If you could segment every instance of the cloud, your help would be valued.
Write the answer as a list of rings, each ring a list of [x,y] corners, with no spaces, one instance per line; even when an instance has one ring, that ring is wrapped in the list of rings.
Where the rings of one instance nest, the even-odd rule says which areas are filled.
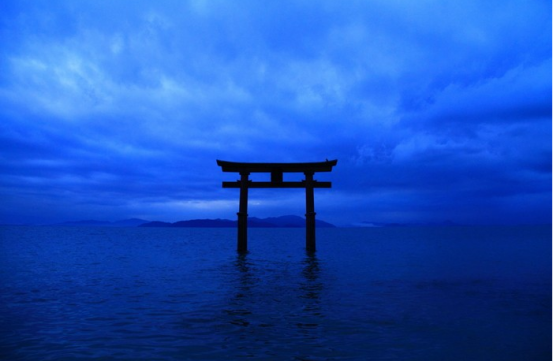
[[[359,2],[241,2],[241,6],[227,1],[99,2],[32,2],[7,2],[0,17],[1,65],[5,71],[0,74],[0,192],[7,203],[0,217],[12,220],[62,219],[69,215],[103,213],[124,217],[147,215],[174,219],[196,212],[215,217],[235,217],[227,212],[236,195],[220,188],[219,182],[225,178],[215,164],[215,159],[245,161],[290,162],[340,159],[335,171],[320,178],[332,180],[335,188],[321,197],[323,205],[330,205],[337,194],[330,220],[391,221],[436,219],[448,215],[468,221],[514,222],[528,214],[546,222],[551,218],[543,205],[551,201],[551,4],[542,1],[489,3],[428,1],[416,3],[389,1]],[[297,194],[289,200],[262,191],[253,210],[266,216],[295,207]],[[12,209],[42,210],[39,204],[55,211],[46,216],[37,211],[10,213]],[[488,215],[470,216],[476,209],[491,211]],[[517,212],[519,201],[527,208]]]
[[[428,119],[439,126],[454,124],[458,127],[463,127],[463,123],[488,123],[512,121],[532,121],[548,119],[551,115],[551,98],[550,94],[552,73],[551,68],[551,59],[536,65],[527,67],[519,66],[508,71],[500,77],[484,79],[479,83],[467,86],[453,85],[446,87],[441,93],[437,94],[423,112]],[[412,118],[421,118],[416,114]]]

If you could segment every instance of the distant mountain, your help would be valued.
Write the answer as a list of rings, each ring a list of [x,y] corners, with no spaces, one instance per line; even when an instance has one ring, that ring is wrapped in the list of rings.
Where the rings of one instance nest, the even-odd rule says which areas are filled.
[[[248,227],[260,228],[269,227],[281,227],[277,225],[266,221],[266,219],[262,219],[255,217],[249,217],[248,220]],[[235,223],[236,226],[236,220],[234,223]]]
[[[284,216],[276,217],[271,217],[263,219],[256,219],[260,221],[268,224],[273,227],[305,227],[306,222],[304,218],[297,216],[289,215]],[[253,219],[255,218],[250,218]]]
[[[237,226],[237,220],[221,219],[201,219],[185,220],[172,223],[160,221],[151,221],[135,218],[120,220],[114,222],[98,220],[87,220],[69,221],[54,225],[67,226],[98,226],[121,227],[198,227],[212,228],[233,227]],[[263,218],[252,217],[248,218],[248,227],[253,228],[269,228],[274,227],[278,228],[305,227],[306,222],[304,218],[293,215],[284,215],[286,216]],[[316,226],[320,228],[331,227],[336,226],[324,221],[316,219]]]
[[[107,221],[91,220],[80,220],[76,221],[69,221],[57,224],[55,225],[70,226],[107,226],[111,225],[111,222]]]
[[[177,227],[232,227],[236,226],[236,222],[231,220],[223,219],[197,219],[193,220],[179,221],[172,224],[172,226]]]
[[[138,226],[142,227],[205,227],[209,228],[230,227],[237,227],[237,221],[225,219],[196,219],[192,220],[179,221],[174,223],[157,222],[149,222]],[[263,219],[255,217],[248,218],[248,227],[252,228],[275,227],[279,228],[296,227],[305,227],[305,219],[298,216],[288,215],[286,216],[265,218]],[[335,227],[334,225],[320,220],[316,220],[316,227]]]
[[[412,223],[394,223],[372,222],[367,222],[367,221],[359,223],[355,223],[348,226],[357,227],[404,227],[427,226],[459,226],[463,225],[450,220],[444,220],[446,221],[438,222]]]
[[[157,221],[151,221],[153,222],[149,222],[138,225],[140,227],[171,227],[172,225],[172,223]]]
[[[138,226],[145,223],[149,222],[150,221],[136,218],[130,218],[132,219],[128,219],[116,221],[111,224],[114,226]]]
[[[123,227],[135,227],[150,221],[136,218],[131,219],[126,219],[113,222],[108,221],[92,220],[87,220],[69,221],[57,224],[55,225],[66,226],[100,226]]]
[[[249,218],[249,223],[252,219],[256,219],[266,224],[269,224],[268,227],[305,227],[306,223],[305,219],[301,217],[293,215],[284,215],[286,216],[263,218],[265,219]],[[326,222],[321,220],[316,219],[316,227],[335,227],[335,225]]]

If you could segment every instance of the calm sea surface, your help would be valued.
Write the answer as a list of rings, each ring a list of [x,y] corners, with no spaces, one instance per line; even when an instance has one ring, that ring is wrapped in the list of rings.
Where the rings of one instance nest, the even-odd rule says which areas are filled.
[[[552,227],[450,227],[318,229],[316,256],[305,254],[305,229],[249,229],[249,254],[236,255],[236,229],[60,227],[7,227],[0,227],[0,359],[9,360],[153,359],[158,360],[305,360],[431,360],[552,359]]]

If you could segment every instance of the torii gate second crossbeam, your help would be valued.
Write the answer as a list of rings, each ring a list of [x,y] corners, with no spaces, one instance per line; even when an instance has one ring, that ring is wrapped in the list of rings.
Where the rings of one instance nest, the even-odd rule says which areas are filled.
[[[222,184],[223,188],[240,188],[240,196],[238,218],[238,244],[237,248],[239,252],[245,252],[247,249],[247,220],[248,188],[305,188],[306,192],[306,249],[309,253],[315,251],[315,220],[314,199],[314,188],[331,188],[331,182],[320,182],[313,179],[314,172],[331,172],[333,167],[337,164],[337,160],[321,162],[301,163],[247,163],[233,162],[217,160],[217,164],[222,167],[222,172],[238,172],[241,176],[240,180],[233,182],[224,181]],[[283,172],[294,173],[304,173],[306,180],[298,181],[283,181]],[[271,181],[252,181],[248,179],[250,173],[271,173]]]

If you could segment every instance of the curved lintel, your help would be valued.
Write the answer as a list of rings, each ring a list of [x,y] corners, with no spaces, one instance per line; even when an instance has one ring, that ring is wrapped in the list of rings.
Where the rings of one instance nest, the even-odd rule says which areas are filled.
[[[322,162],[290,163],[256,163],[236,162],[216,160],[218,165],[222,167],[222,172],[303,172],[331,172],[333,167],[337,164],[337,160],[326,161]]]

